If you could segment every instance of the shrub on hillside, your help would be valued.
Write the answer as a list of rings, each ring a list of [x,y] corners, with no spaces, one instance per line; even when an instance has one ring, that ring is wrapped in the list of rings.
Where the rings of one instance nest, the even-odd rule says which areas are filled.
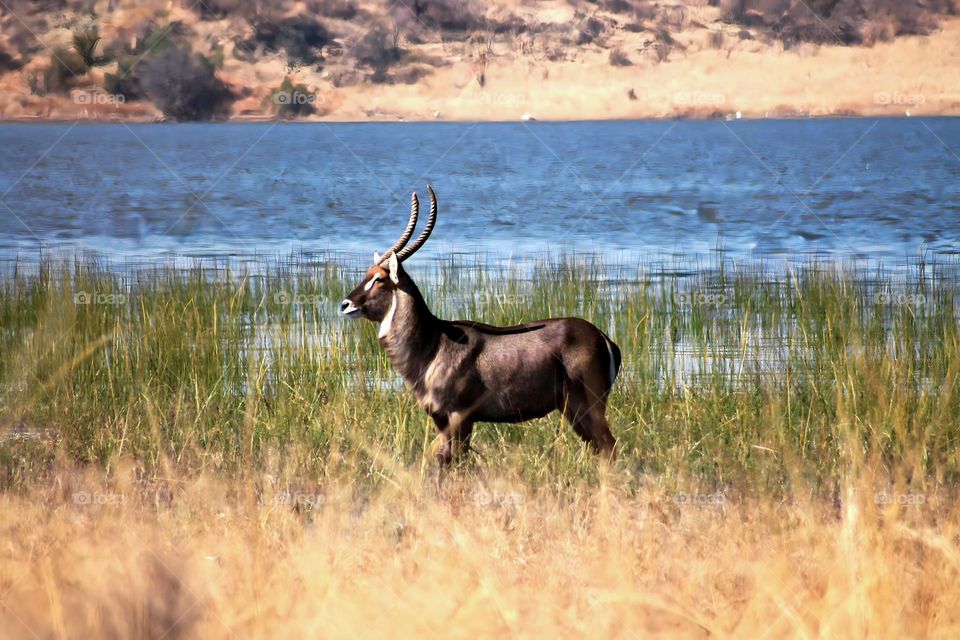
[[[769,30],[770,34],[788,44],[794,42],[839,42],[845,44],[870,44],[879,39],[888,39],[898,35],[920,35],[928,33],[937,27],[940,16],[957,12],[959,3],[955,0],[927,0],[923,3],[898,0],[810,0],[806,3],[789,0],[720,0],[725,20]]]
[[[24,60],[15,52],[9,51],[0,44],[0,73],[11,71],[18,70],[24,66]]]
[[[117,73],[107,73],[104,77],[104,88],[107,93],[115,95],[121,95],[128,101],[143,98],[143,90],[141,86],[139,77],[136,72],[138,60],[136,56],[129,55],[118,58],[118,66]]]
[[[101,39],[98,25],[92,25],[75,30],[72,35],[72,46],[74,51],[83,59],[84,63],[87,67],[91,67],[98,61],[95,54],[96,48]]]
[[[266,3],[255,0],[205,0],[198,2],[191,0],[182,0],[182,6],[198,11],[202,20],[219,20],[231,17],[238,17],[250,20],[266,14],[271,14],[278,17],[289,16],[290,10],[296,8],[300,15],[327,17],[348,20],[355,18],[359,12],[356,0],[308,0],[299,7],[290,0],[276,0]]]
[[[316,92],[311,90],[304,84],[294,84],[288,76],[279,86],[271,91],[268,100],[280,118],[291,119],[310,115],[316,112]]]
[[[44,70],[43,75],[42,93],[64,93],[71,87],[75,80],[86,74],[88,68],[83,59],[77,52],[70,49],[58,48],[51,53],[50,66]]]
[[[344,20],[350,20],[356,17],[359,11],[357,4],[354,0],[308,0],[306,4],[309,14],[316,15]]]
[[[416,0],[406,5],[400,3],[396,6],[403,10],[411,11],[418,22],[430,29],[436,30],[465,32],[483,30],[489,27],[485,17],[483,4],[473,0]]]
[[[825,17],[829,17],[833,10],[839,3],[842,0],[806,0],[807,7],[820,16]]]
[[[157,55],[177,46],[185,46],[193,32],[191,28],[178,21],[161,26],[157,24],[151,28],[137,44],[132,53],[144,55]]]
[[[104,54],[107,58],[121,60],[125,58],[142,59],[158,55],[175,46],[188,47],[196,34],[191,28],[180,21],[174,21],[169,23],[159,24],[151,22],[140,22],[118,30],[115,39],[105,44],[103,48]]]
[[[604,33],[605,27],[604,23],[596,18],[590,17],[585,20],[579,30],[577,36],[576,44],[581,45],[593,43],[596,40]]]
[[[391,67],[402,59],[403,51],[399,45],[399,31],[395,29],[390,32],[382,26],[378,26],[363,36],[355,45],[352,52],[358,63],[371,69],[370,80],[376,83],[381,83],[389,81],[388,72]]]
[[[184,0],[182,5],[198,10],[202,20],[218,20],[233,16],[249,17],[255,15],[257,8],[257,4],[256,0],[204,0],[200,3],[193,0]]]
[[[226,116],[235,97],[228,88],[216,75],[214,67],[209,61],[186,48],[173,47],[143,63],[143,68],[140,72],[140,82],[147,97],[159,107],[165,115],[179,121],[205,120]]]
[[[630,66],[632,63],[628,56],[620,49],[614,49],[610,51],[609,57],[609,61],[612,66]]]
[[[312,18],[297,17],[285,18],[274,18],[268,15],[260,15],[252,21],[253,33],[248,39],[238,41],[238,47],[244,49],[248,52],[256,51],[259,46],[268,53],[277,53],[283,51],[291,65],[307,65],[314,64],[322,60],[321,48],[333,41],[333,37],[321,23]]]
[[[138,100],[147,96],[143,86],[143,75],[151,61],[159,58],[173,49],[190,50],[189,41],[194,32],[179,20],[162,25],[147,23],[134,26],[104,47],[105,55],[116,59],[117,67],[116,73],[105,73],[103,87],[108,94],[122,95],[127,101]],[[214,46],[212,66],[217,66],[217,57],[218,49]],[[218,54],[222,65],[222,49]]]
[[[955,14],[960,8],[960,4],[954,0],[927,0],[923,2],[904,2],[900,0],[841,0],[831,16],[835,19],[856,26],[861,33],[871,25],[888,23],[895,35],[924,35],[938,28],[940,17],[946,14]]]

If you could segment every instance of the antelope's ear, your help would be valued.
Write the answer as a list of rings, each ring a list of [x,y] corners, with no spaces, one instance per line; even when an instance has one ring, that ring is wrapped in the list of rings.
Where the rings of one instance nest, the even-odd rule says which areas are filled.
[[[388,264],[388,268],[390,277],[394,284],[399,284],[399,261],[397,257],[396,252],[391,252],[389,256]]]
[[[374,251],[373,256],[373,263],[378,266],[382,259],[382,256],[376,251]]]

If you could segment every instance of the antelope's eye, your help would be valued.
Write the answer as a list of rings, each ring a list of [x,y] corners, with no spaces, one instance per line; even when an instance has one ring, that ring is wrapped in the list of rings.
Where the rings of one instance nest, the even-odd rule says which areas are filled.
[[[373,278],[373,283],[377,283],[382,282],[383,278],[380,276],[378,275]]]

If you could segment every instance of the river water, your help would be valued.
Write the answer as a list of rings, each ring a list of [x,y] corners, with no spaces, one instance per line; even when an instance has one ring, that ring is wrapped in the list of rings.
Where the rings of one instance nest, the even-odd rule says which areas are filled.
[[[466,251],[511,258],[568,251],[694,262],[720,247],[730,259],[781,261],[813,256],[875,261],[890,265],[913,262],[918,257],[957,254],[960,243],[960,119],[835,119],[784,121],[663,121],[547,123],[233,124],[0,124],[0,260],[31,260],[44,253],[93,252],[115,260],[147,262],[183,257],[336,252],[362,256],[389,246],[405,224],[411,190],[417,189],[425,201],[426,184],[432,183],[440,198],[440,218],[432,240],[417,258],[424,260]]]

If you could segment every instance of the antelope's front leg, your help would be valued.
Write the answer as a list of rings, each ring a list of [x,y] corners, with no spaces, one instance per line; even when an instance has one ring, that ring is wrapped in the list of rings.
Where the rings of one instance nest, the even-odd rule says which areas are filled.
[[[432,417],[439,431],[441,440],[436,453],[438,460],[442,466],[447,466],[461,453],[468,450],[473,426],[472,420],[464,414],[455,412],[447,414],[433,414]]]

